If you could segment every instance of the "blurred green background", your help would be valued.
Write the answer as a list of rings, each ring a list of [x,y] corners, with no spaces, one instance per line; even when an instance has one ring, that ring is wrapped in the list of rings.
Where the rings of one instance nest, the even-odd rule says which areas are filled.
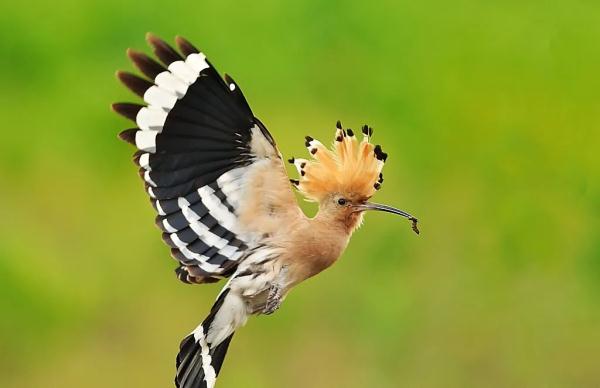
[[[110,102],[138,100],[115,81],[115,69],[132,69],[125,56],[127,46],[145,50],[144,34],[150,30],[170,40],[176,33],[187,37],[207,53],[219,71],[232,74],[286,156],[306,154],[302,136],[309,134],[328,143],[337,119],[354,129],[366,122],[375,128],[375,139],[391,155],[385,169],[386,182],[375,200],[404,208],[421,218],[422,236],[413,235],[407,222],[384,214],[369,214],[338,265],[294,290],[276,316],[255,318],[234,338],[218,387],[600,387],[600,3],[593,1],[403,1],[369,2],[187,1],[181,2],[79,1],[41,2],[3,2],[0,6],[0,114],[2,121],[0,152],[0,387],[170,387],[178,343],[206,314],[220,285],[186,286],[175,279],[174,264],[153,223],[154,215],[131,160],[132,147],[117,140],[116,134],[130,124],[109,111]]]

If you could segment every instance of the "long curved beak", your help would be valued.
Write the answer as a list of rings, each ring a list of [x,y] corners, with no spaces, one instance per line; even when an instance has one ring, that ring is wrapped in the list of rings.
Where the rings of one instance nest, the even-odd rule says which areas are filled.
[[[419,230],[417,226],[418,221],[417,218],[406,212],[393,207],[381,204],[374,203],[368,202],[360,204],[354,205],[352,206],[359,211],[373,210],[387,212],[399,215],[406,218],[412,222],[412,230],[417,234],[419,234]]]

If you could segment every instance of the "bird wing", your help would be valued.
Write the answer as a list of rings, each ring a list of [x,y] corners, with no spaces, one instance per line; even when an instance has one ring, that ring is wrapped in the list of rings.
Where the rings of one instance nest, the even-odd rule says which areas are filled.
[[[266,128],[253,114],[238,85],[228,76],[223,80],[204,55],[183,38],[176,39],[180,52],[149,33],[147,39],[160,63],[140,52],[128,50],[128,56],[147,79],[125,72],[118,72],[117,76],[127,87],[144,99],[146,105],[119,103],[113,105],[114,110],[135,122],[137,127],[123,131],[119,136],[139,149],[133,156],[157,214],[156,223],[163,233],[163,239],[171,248],[171,255],[181,263],[176,272],[181,281],[197,283],[212,282],[231,275],[250,250],[260,247],[262,238],[287,218],[298,216],[300,212],[290,186],[280,154],[271,135]]]

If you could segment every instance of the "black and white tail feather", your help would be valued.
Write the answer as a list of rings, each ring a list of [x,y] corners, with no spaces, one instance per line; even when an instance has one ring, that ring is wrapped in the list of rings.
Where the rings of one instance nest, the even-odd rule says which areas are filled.
[[[208,317],[189,335],[181,342],[179,354],[177,355],[176,362],[177,371],[175,379],[175,383],[177,387],[200,387],[204,388],[213,387],[220,370],[230,342],[233,336],[233,332],[228,334],[226,338],[219,343],[208,341],[208,334],[218,312],[222,307],[225,299],[230,290],[226,288],[219,296],[214,304]]]
[[[265,127],[253,114],[237,84],[228,76],[223,80],[204,55],[183,38],[176,37],[179,52],[155,36],[148,34],[147,39],[161,63],[138,51],[128,50],[127,55],[147,79],[127,72],[118,72],[117,76],[127,87],[142,98],[146,104],[120,103],[112,105],[115,111],[136,123],[136,127],[122,132],[119,137],[137,147],[134,158],[157,216],[156,223],[163,233],[162,238],[171,248],[171,255],[180,263],[175,275],[185,283],[206,283],[229,277],[229,281],[217,299],[209,315],[198,328],[182,341],[177,359],[176,386],[187,388],[213,388],[234,331],[246,322],[248,314],[260,313],[264,307],[265,290],[273,280],[269,271],[263,269],[276,254],[260,245],[260,234],[245,229],[239,221],[240,208],[244,205],[248,175],[261,161],[281,158],[273,139]]]

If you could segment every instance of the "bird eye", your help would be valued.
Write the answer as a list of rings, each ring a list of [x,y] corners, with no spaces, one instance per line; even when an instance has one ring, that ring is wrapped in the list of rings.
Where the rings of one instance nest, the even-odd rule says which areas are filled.
[[[339,200],[337,201],[339,205],[345,205],[347,203],[346,199],[342,198],[339,198],[341,199],[337,199]]]

